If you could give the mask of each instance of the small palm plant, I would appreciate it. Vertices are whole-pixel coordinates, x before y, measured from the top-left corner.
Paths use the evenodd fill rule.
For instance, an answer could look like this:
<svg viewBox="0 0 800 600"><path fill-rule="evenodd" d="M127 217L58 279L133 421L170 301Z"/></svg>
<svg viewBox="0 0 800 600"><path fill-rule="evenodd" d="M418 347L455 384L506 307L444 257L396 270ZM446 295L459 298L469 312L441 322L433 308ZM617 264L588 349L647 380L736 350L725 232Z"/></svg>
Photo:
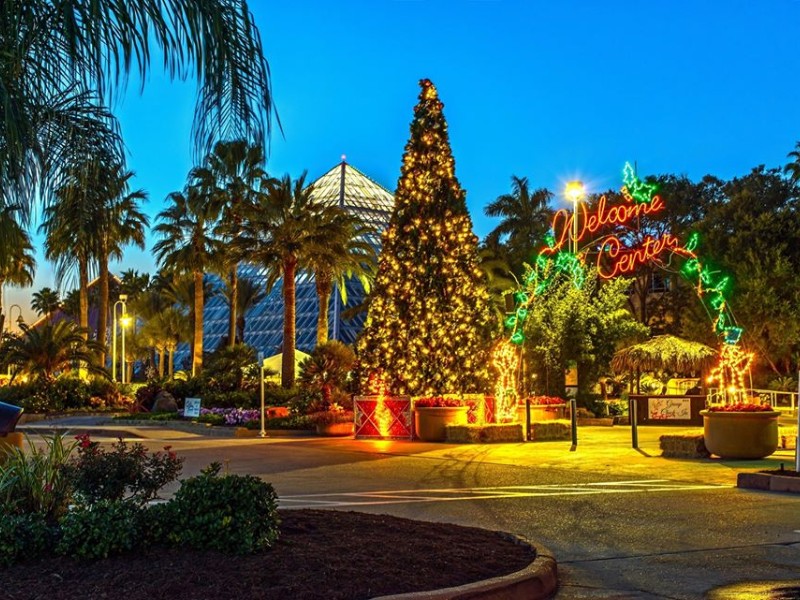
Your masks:
<svg viewBox="0 0 800 600"><path fill-rule="evenodd" d="M71 370L81 364L87 366L90 372L103 376L108 377L106 370L92 363L93 356L100 350L100 346L96 341L84 339L86 332L69 321L61 321L55 324L47 323L36 328L22 325L22 336L7 338L3 345L3 357L2 368L13 367L14 377L19 373L26 373L35 379L47 382L52 381L59 373Z"/></svg>

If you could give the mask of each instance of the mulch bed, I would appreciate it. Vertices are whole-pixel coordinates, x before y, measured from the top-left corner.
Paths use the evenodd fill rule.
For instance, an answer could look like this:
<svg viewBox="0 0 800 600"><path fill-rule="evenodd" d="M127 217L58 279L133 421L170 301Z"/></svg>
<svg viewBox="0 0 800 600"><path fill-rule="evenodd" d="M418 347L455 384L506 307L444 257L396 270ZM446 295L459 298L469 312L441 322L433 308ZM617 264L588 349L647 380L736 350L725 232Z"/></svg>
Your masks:
<svg viewBox="0 0 800 600"><path fill-rule="evenodd" d="M0 571L0 596L4 600L45 599L205 600L224 599L336 600L372 598L376 596L456 586L514 572L530 564L536 556L532 549L496 532L447 524L432 523L364 513L314 510L281 511L281 538L274 548L262 554L244 557L173 548L151 548L144 553L85 563L65 558L53 558L16 565Z"/></svg>

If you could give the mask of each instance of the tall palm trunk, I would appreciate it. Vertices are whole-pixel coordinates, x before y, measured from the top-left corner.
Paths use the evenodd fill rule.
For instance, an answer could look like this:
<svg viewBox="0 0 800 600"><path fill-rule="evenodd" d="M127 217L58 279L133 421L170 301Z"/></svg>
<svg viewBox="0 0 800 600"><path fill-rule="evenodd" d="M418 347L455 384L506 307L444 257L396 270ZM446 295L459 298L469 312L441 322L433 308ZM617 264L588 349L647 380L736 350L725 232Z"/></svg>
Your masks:
<svg viewBox="0 0 800 600"><path fill-rule="evenodd" d="M172 345L168 349L168 375L171 381L174 377L174 353L175 349Z"/></svg>
<svg viewBox="0 0 800 600"><path fill-rule="evenodd" d="M237 319L238 293L238 286L239 282L238 273L238 264L234 264L230 273L230 300L229 323L229 347L233 348L237 341Z"/></svg>
<svg viewBox="0 0 800 600"><path fill-rule="evenodd" d="M5 330L5 321L6 317L4 312L3 299L3 295L4 279L0 279L0 338ZM10 329L10 322L9 327Z"/></svg>
<svg viewBox="0 0 800 600"><path fill-rule="evenodd" d="M99 281L100 291L98 321L97 340L103 348L99 354L99 365L105 365L107 353L107 336L109 305L109 274L108 257L107 240L103 239L101 243L99 255Z"/></svg>
<svg viewBox="0 0 800 600"><path fill-rule="evenodd" d="M203 351L203 320L204 300L203 271L194 271L193 275L194 281L194 311L192 365L192 372L193 376L199 375L202 369Z"/></svg>
<svg viewBox="0 0 800 600"><path fill-rule="evenodd" d="M286 257L283 262L283 289L284 311L282 366L282 388L287 389L294 387L295 365L295 344L296 328L295 324L296 310L296 295L295 276L298 260L294 257Z"/></svg>
<svg viewBox="0 0 800 600"><path fill-rule="evenodd" d="M89 309L88 288L89 284L88 265L88 259L83 257L79 259L79 325L83 330L81 334L84 339L89 339L88 331L89 327L88 316Z"/></svg>
<svg viewBox="0 0 800 600"><path fill-rule="evenodd" d="M160 347L158 350L158 370L159 378L163 380L164 374L164 370L166 354L165 349Z"/></svg>
<svg viewBox="0 0 800 600"><path fill-rule="evenodd" d="M323 344L328 341L329 321L328 311L333 285L331 279L324 275L317 273L316 282L316 289L318 298L319 312L318 312L316 341L317 345Z"/></svg>

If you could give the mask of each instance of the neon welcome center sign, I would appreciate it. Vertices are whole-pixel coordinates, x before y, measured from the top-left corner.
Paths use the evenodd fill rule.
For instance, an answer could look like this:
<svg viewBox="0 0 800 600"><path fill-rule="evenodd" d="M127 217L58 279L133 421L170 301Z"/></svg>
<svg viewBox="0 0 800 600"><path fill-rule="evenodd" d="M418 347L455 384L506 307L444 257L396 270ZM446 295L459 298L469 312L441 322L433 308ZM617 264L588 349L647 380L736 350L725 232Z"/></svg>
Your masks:
<svg viewBox="0 0 800 600"><path fill-rule="evenodd" d="M515 311L504 320L509 336L494 349L493 361L499 375L495 391L500 414L511 417L516 399L516 373L519 367L520 357L517 349L524 341L523 325L536 298L546 293L558 278L569 277L575 287L581 288L586 278L587 262L590 252L598 254L595 263L599 278L610 279L632 273L639 266L652 261L664 266L673 255L685 260L680 272L690 282L712 318L714 330L723 342L718 365L710 374L710 381L718 381L723 392L734 393L745 389L745 377L754 356L738 347L744 329L737 326L728 306L729 276L705 264L696 252L700 238L694 232L682 246L677 237L668 232L656 237L648 235L631 248L615 233L596 236L609 227L628 227L642 217L655 215L664 210L665 205L654 184L641 181L630 164L626 163L623 172L622 202L610 205L605 194L599 199L596 209L591 212L583 203L578 211L560 210L555 213L550 230L546 237L546 247L541 249L524 281L526 287L514 294Z"/></svg>

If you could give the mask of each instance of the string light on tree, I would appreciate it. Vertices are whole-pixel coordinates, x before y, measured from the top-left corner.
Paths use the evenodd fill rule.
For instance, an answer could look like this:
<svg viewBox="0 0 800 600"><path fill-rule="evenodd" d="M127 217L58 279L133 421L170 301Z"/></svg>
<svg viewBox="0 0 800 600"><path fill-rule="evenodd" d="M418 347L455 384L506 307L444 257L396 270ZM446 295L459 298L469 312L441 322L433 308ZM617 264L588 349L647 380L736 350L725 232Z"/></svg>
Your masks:
<svg viewBox="0 0 800 600"><path fill-rule="evenodd" d="M363 333L357 344L361 385L366 386L371 373L382 370L388 388L395 394L425 395L482 392L488 384L487 351L485 344L490 327L488 297L478 264L477 241L466 206L465 195L455 175L455 165L449 141L442 103L432 82L426 79L419 82L421 90L411 126L395 197L395 208L384 236L379 268Z"/></svg>

